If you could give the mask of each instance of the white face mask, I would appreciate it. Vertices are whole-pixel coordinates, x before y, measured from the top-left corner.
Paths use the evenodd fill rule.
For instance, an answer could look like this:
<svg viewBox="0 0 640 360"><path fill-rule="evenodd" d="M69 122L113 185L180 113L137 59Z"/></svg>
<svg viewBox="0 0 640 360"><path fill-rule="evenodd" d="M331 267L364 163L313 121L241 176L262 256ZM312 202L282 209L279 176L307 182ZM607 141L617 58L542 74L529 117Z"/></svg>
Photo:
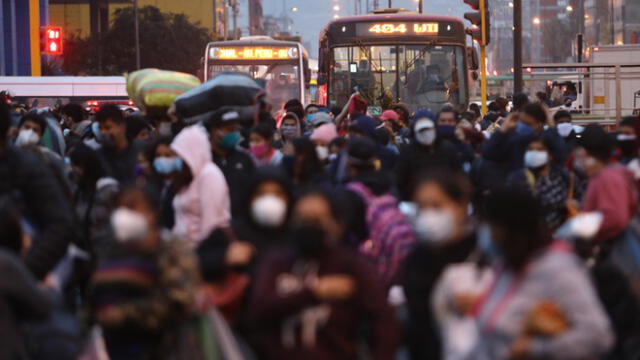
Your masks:
<svg viewBox="0 0 640 360"><path fill-rule="evenodd" d="M525 153L524 162L526 167L533 169L540 168L548 163L549 156L546 151L540 151L530 150Z"/></svg>
<svg viewBox="0 0 640 360"><path fill-rule="evenodd" d="M573 125L570 123L561 123L557 125L557 130L560 136L565 138L569 136L573 129Z"/></svg>
<svg viewBox="0 0 640 360"><path fill-rule="evenodd" d="M111 223L114 233L116 239L121 242L134 241L139 241L145 239L149 232L149 226L145 217L137 212L134 211L127 208L120 207L113 212L111 216Z"/></svg>
<svg viewBox="0 0 640 360"><path fill-rule="evenodd" d="M327 159L329 156L329 152L328 147L324 146L317 146L316 148L316 152L319 159L323 161Z"/></svg>
<svg viewBox="0 0 640 360"><path fill-rule="evenodd" d="M286 219L287 211L287 203L279 197L271 194L266 195L263 195L257 198L252 202L251 211L252 216L255 222L259 225L270 228L275 228L283 225Z"/></svg>
<svg viewBox="0 0 640 360"><path fill-rule="evenodd" d="M617 136L617 140L620 141L632 141L636 140L636 136L635 135L619 134Z"/></svg>
<svg viewBox="0 0 640 360"><path fill-rule="evenodd" d="M160 123L157 130L159 135L163 137L167 137L172 135L172 123L164 121Z"/></svg>
<svg viewBox="0 0 640 360"><path fill-rule="evenodd" d="M455 220L453 214L449 211L445 210L425 209L420 211L415 221L415 229L418 237L421 241L434 244L440 244L452 239L455 232Z"/></svg>
<svg viewBox="0 0 640 360"><path fill-rule="evenodd" d="M436 137L436 133L435 129L427 129L429 130L424 130L416 134L416 139L419 143L423 145L428 146L432 145L435 141Z"/></svg>
<svg viewBox="0 0 640 360"><path fill-rule="evenodd" d="M27 129L29 130L21 130L15 142L16 146L24 146L37 145L40 141L40 136L31 129Z"/></svg>

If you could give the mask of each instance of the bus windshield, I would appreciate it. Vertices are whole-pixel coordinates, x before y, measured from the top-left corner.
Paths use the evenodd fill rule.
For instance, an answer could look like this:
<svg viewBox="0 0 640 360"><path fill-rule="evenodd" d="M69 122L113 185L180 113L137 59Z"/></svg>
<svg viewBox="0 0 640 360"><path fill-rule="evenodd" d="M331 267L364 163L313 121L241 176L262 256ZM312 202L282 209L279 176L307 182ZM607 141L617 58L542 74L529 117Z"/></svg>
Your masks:
<svg viewBox="0 0 640 360"><path fill-rule="evenodd" d="M437 112L444 104L450 103L457 107L463 107L466 102L466 75L464 63L465 52L463 46L413 45L363 45L365 46L338 47L333 49L334 66L331 70L329 105L334 106L343 106L354 91L358 91L368 102L370 106L378 106L384 109L389 108L396 102L403 102L409 105L412 111L427 108Z"/></svg>
<svg viewBox="0 0 640 360"><path fill-rule="evenodd" d="M223 72L238 72L248 74L264 87L268 94L271 103L275 110L282 108L287 101L291 99L301 99L301 87L300 68L297 64L290 64L286 63L266 65L262 64L232 64L222 65L218 64L209 66L209 79L217 74Z"/></svg>

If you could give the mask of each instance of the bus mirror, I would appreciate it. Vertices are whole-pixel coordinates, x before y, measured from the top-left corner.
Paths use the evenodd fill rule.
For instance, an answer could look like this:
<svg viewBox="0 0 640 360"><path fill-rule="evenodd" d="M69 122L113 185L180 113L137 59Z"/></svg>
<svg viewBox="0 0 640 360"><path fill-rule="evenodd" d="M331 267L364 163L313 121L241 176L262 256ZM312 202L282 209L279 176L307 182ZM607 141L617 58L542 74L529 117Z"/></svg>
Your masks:
<svg viewBox="0 0 640 360"><path fill-rule="evenodd" d="M317 79L317 84L320 86L322 86L326 84L327 82L327 76L324 74L318 74Z"/></svg>
<svg viewBox="0 0 640 360"><path fill-rule="evenodd" d="M478 70L479 68L479 59L477 51L475 47L474 46L470 46L468 47L467 48L467 59L470 71L471 70Z"/></svg>

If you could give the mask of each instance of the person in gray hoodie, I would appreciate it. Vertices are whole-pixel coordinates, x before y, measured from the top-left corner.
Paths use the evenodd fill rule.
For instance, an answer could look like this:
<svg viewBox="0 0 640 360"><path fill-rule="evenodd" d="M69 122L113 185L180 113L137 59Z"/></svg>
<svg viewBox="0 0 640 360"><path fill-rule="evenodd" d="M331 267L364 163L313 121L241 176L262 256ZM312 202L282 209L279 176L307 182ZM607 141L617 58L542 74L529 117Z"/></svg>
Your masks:
<svg viewBox="0 0 640 360"><path fill-rule="evenodd" d="M472 353L471 359L560 359L564 360L597 358L607 352L613 344L614 338L609 321L597 297L584 265L572 251L571 246L563 242L554 242L544 229L542 213L539 205L530 193L514 188L503 188L494 192L488 201L484 223L478 232L478 244L490 259L495 273L495 280L487 294L480 299L474 310L478 326L477 350Z"/></svg>

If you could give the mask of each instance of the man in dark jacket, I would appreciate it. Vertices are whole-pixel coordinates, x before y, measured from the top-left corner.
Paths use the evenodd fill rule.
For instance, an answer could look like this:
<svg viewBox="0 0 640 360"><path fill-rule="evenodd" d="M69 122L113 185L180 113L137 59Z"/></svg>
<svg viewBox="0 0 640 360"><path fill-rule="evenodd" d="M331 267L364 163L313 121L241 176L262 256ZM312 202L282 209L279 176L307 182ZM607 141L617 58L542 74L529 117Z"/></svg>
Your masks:
<svg viewBox="0 0 640 360"><path fill-rule="evenodd" d="M26 265L37 278L42 279L50 272L66 252L68 243L73 240L74 228L72 213L70 205L59 185L53 179L53 175L49 167L34 155L12 147L7 146L7 133L10 126L10 113L6 103L0 102L0 198L11 203L20 210L24 217L35 229L34 243L24 259Z"/></svg>
<svg viewBox="0 0 640 360"><path fill-rule="evenodd" d="M234 217L238 216L242 206L245 202L244 196L251 181L252 175L255 169L255 164L251 157L238 149L239 144L242 138L240 133L242 117L239 112L230 108L223 108L212 115L205 124L210 135L213 158L214 162L222 171L229 187L232 212Z"/></svg>
<svg viewBox="0 0 640 360"><path fill-rule="evenodd" d="M415 181L421 174L439 169L460 170L462 166L458 151L454 145L447 141L439 138L436 129L436 123L434 115L428 110L422 110L417 112L414 116L412 127L413 136L412 143L402 148L395 169L396 183L401 199L405 200L410 198Z"/></svg>
<svg viewBox="0 0 640 360"><path fill-rule="evenodd" d="M123 114L117 105L107 104L102 107L94 116L99 123L100 132L99 139L101 146L99 153L110 176L114 178L121 184L126 185L130 185L134 183L137 175L136 170L138 162L138 155L141 149L139 144L134 142L127 137L127 125Z"/></svg>
<svg viewBox="0 0 640 360"><path fill-rule="evenodd" d="M261 359L301 359L314 360L329 359L344 360L357 358L359 345L364 339L367 343L371 360L393 359L397 340L397 327L380 280L366 263L348 250L338 245L343 229L337 207L330 195L318 192L306 194L299 199L294 209L292 219L292 248L274 253L261 264L251 303L251 316L261 338Z"/></svg>
<svg viewBox="0 0 640 360"><path fill-rule="evenodd" d="M567 157L566 146L563 139L558 133L555 128L550 127L545 130L545 126L548 125L548 116L546 108L539 104L528 104L518 113L512 113L508 120L501 126L500 130L495 132L485 144L483 148L482 154L485 159L499 163L509 163L509 171L515 171L523 168L524 164L524 154L529 143L534 137L541 136L549 140L553 145L554 150L552 155L555 165L562 167Z"/></svg>

